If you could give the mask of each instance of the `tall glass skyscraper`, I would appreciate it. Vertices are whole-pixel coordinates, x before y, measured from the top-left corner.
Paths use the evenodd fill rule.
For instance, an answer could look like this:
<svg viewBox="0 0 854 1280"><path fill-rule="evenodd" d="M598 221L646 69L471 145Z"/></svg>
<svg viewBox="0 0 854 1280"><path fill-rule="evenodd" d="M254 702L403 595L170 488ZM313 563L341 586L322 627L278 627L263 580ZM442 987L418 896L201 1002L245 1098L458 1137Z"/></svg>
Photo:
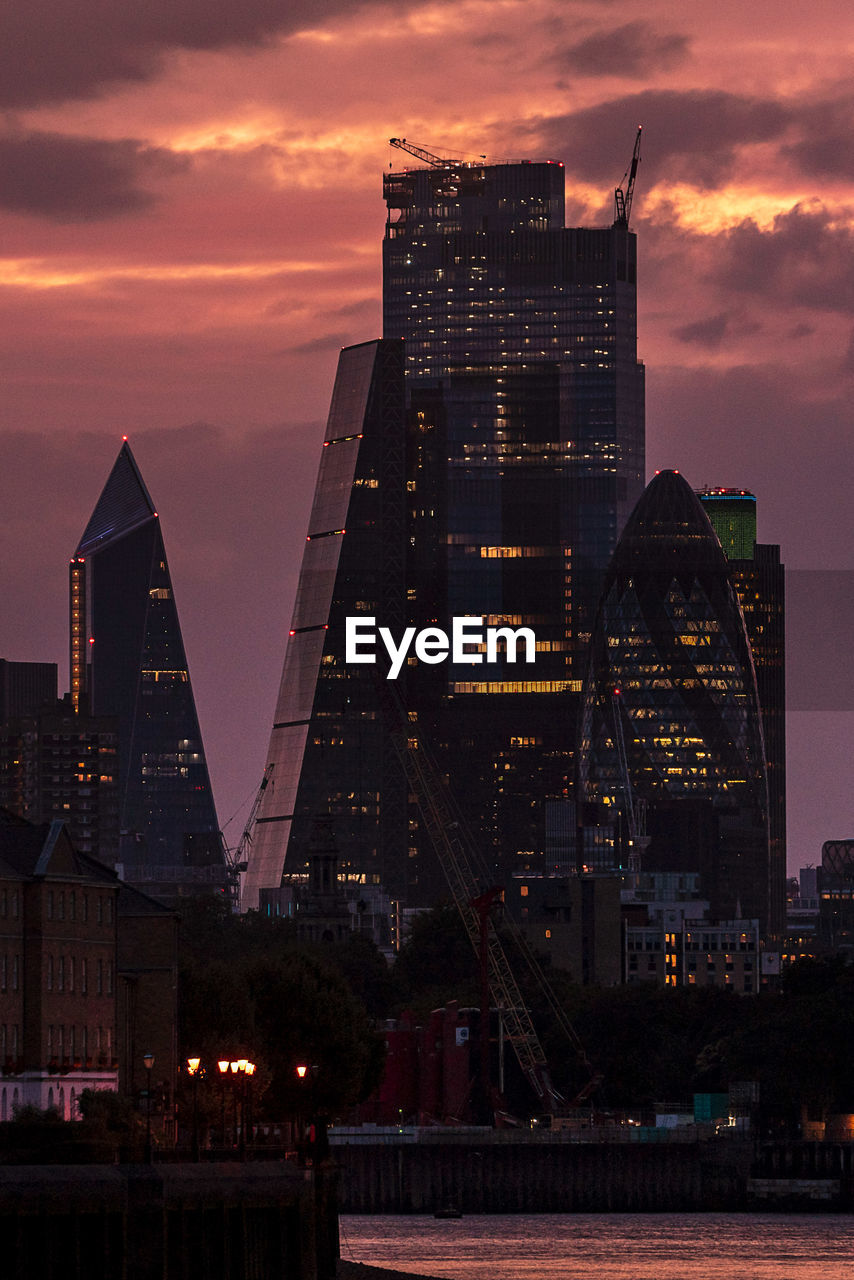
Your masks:
<svg viewBox="0 0 854 1280"><path fill-rule="evenodd" d="M73 707L95 716L116 717L119 740L120 863L126 880L165 900L225 883L224 857L158 515L129 447L125 441L70 564L70 663Z"/></svg>
<svg viewBox="0 0 854 1280"><path fill-rule="evenodd" d="M697 497L680 474L666 470L655 476L629 519L607 571L591 647L579 757L579 792L584 805L599 804L601 824L613 833L612 841L601 840L588 863L589 870L612 871L630 863L618 833L629 826L628 805L644 805L649 842L641 869L648 871L699 873L702 893L715 919L758 918L764 930L768 926L771 898L767 783L762 721L753 662L743 616L721 546Z"/></svg>
<svg viewBox="0 0 854 1280"><path fill-rule="evenodd" d="M404 475L403 344L378 340L341 351L327 425L267 759L271 767L241 893L244 909L258 908L263 890L279 888L284 874L306 874L318 823L333 840L344 873L386 887L400 900L409 896L405 785L380 706L375 666L346 663L346 618L375 619L399 634L406 621Z"/></svg>
<svg viewBox="0 0 854 1280"><path fill-rule="evenodd" d="M603 575L623 523L642 491L644 466L644 379L636 348L636 240L625 224L594 230L564 227L564 169L559 163L441 164L384 175L383 192L388 211L383 251L384 342L342 352L269 755L276 786L267 786L243 892L248 907L286 871L306 871L309 823L331 816L344 872L381 881L408 906L429 903L446 891L427 834L392 765L377 786L385 744L371 742L383 713L361 670L343 662L342 618L349 612L376 617L378 626L452 629L453 617L474 616L486 626L528 627L536 636L536 661L512 663L502 650L491 663L407 661L396 688L409 719L411 741L430 745L496 878L538 869L546 863L545 803L570 805L582 663ZM329 546L323 589L307 622L308 584L317 582L315 541L322 536ZM350 710L365 705L364 716L341 733L340 711L325 710L328 691ZM377 419L376 405L396 401L396 418ZM330 459L346 454L347 464L333 482ZM389 464L372 461L370 440L377 440ZM309 637L322 624L326 638Z"/></svg>
<svg viewBox="0 0 854 1280"><path fill-rule="evenodd" d="M415 673L410 681L410 703L453 786L465 796L466 811L483 853L499 878L546 868L545 802L570 800L577 705L586 648L605 570L625 520L642 492L644 476L644 371L636 356L636 237L624 224L596 230L564 227L564 169L559 163L448 164L387 174L383 186L388 211L384 247L384 335L405 340L408 422L407 491L410 537L408 576L412 622L421 626L466 614L533 629L538 641L534 667L446 665Z"/></svg>

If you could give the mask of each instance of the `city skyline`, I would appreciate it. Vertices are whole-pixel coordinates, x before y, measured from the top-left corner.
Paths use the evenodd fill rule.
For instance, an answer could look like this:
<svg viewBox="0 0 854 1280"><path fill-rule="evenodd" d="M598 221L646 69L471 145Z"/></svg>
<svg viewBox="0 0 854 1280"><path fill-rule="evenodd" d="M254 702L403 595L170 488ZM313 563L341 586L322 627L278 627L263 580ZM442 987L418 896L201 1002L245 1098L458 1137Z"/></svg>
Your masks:
<svg viewBox="0 0 854 1280"><path fill-rule="evenodd" d="M0 199L5 261L0 320L4 327L3 609L0 655L16 661L57 661L65 687L64 572L68 554L96 497L85 477L107 467L126 431L169 524L171 565L221 822L251 798L258 786L332 376L339 346L380 334L379 173L397 158L384 139L400 133L436 151L565 160L569 225L607 225L638 122L644 124L644 148L632 221L639 234L639 354L648 368L648 470L678 467L694 485L737 485L758 494L761 541L779 543L792 576L832 574L843 585L823 623L845 640L851 581L849 487L852 188L846 132L846 7L822 3L805 19L760 4L746 34L734 3L697 15L664 3L595 5L327 6L300 25L301 6L289 7L288 30L275 35L276 14L258 0L227 28L212 8L204 29L88 33L81 2L79 47L53 36L52 13L28 6L35 46L21 22L3 46L38 73L6 77L6 192ZM821 842L850 834L845 755L852 723L850 673L841 666L790 715L790 864L819 861ZM810 770L815 758L824 761L820 788Z"/></svg>

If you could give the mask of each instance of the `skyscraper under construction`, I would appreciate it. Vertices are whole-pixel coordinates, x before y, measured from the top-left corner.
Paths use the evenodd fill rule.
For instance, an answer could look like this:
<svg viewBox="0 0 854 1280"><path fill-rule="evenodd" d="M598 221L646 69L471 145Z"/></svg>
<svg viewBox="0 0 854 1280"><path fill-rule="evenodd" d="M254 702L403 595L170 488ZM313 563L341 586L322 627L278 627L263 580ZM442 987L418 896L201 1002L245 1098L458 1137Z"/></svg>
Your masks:
<svg viewBox="0 0 854 1280"><path fill-rule="evenodd" d="M325 456L305 556L314 558L316 532L344 540L328 586L340 616L361 613L382 625L451 629L453 617L481 617L485 626L527 628L535 635L535 662L514 664L502 650L493 662L409 660L396 687L413 738L430 744L442 774L465 802L466 819L497 878L545 866L545 804L569 804L582 662L604 573L622 525L644 488L644 375L636 350L636 240L628 225L629 200L619 191L613 226L593 230L564 227L564 169L558 162L458 163L397 143L423 163L385 174L384 346L402 339L403 373L373 365L374 396L400 403L398 453L382 477L359 463L339 478L339 505L368 488L376 507L372 534L349 523L315 532L315 514L333 489ZM386 883L410 903L430 902L442 889L418 813L399 803L402 788L391 764L368 777L363 730L334 733L320 694L334 672L342 708L354 680L364 689L364 670L347 664L340 624L328 613L313 691L304 688L300 715L307 743L324 751L324 771L349 759L350 786L327 785L306 752L284 753L275 728L269 757L278 782L266 790L244 894L246 905L255 905L259 888L277 886L283 872L304 868L312 813L350 831L358 811L364 845L347 836L344 869ZM387 623L376 592L361 589L357 574L373 572L368 543L382 527L384 542L396 544L397 616ZM285 670L299 641L308 569L306 558ZM347 432L368 442L372 432L351 394ZM353 357L344 352L332 403L341 405ZM287 682L284 676L276 724L285 724ZM366 715L382 716L375 699Z"/></svg>

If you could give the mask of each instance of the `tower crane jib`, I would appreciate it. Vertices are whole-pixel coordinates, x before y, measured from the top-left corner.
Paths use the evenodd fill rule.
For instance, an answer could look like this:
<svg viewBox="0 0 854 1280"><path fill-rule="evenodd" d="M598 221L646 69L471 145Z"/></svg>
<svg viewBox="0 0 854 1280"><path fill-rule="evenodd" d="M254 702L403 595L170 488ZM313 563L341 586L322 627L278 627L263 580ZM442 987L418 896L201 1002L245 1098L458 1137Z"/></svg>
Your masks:
<svg viewBox="0 0 854 1280"><path fill-rule="evenodd" d="M614 191L615 203L614 226L628 229L633 197L635 182L640 161L640 153L642 130L642 126L638 126L632 158L629 167L623 177L622 182L626 186L618 186Z"/></svg>

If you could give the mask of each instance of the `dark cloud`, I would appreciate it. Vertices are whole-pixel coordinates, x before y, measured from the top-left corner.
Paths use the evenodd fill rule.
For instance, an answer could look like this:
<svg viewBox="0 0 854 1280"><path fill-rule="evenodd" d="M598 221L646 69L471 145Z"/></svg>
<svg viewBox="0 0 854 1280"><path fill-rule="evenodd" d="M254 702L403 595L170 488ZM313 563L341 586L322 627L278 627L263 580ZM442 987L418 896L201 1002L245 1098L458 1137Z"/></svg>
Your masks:
<svg viewBox="0 0 854 1280"><path fill-rule="evenodd" d="M804 173L817 177L831 178L836 177L849 181L854 168L854 133L851 128L854 115L854 97L849 90L832 99L807 105L799 112L800 140L782 149L784 154L795 160Z"/></svg>
<svg viewBox="0 0 854 1280"><path fill-rule="evenodd" d="M327 333L288 348L290 353L304 356L317 354L339 349L351 341L350 335L344 331L337 332Z"/></svg>
<svg viewBox="0 0 854 1280"><path fill-rule="evenodd" d="M654 71L668 68L682 61L688 52L689 42L687 37L677 34L662 34L644 22L632 22L605 32L598 32L575 44L555 51L553 60L562 69L579 76L597 76L604 75L644 78Z"/></svg>
<svg viewBox="0 0 854 1280"><path fill-rule="evenodd" d="M696 487L721 485L750 488L758 497L759 541L781 544L785 563L798 569L854 568L851 504L850 397L840 380L828 381L825 371L791 363L791 351L785 350L774 363L719 367L654 367L649 370L647 406L648 437L647 470L669 467L680 469Z"/></svg>
<svg viewBox="0 0 854 1280"><path fill-rule="evenodd" d="M716 262L710 279L730 293L760 296L779 305L811 307L823 311L854 312L854 234L849 227L837 224L832 213L822 207L797 206L787 213L778 216L770 229L764 230L748 220L718 238Z"/></svg>
<svg viewBox="0 0 854 1280"><path fill-rule="evenodd" d="M212 50L232 46L260 46L276 35L316 26L338 14L349 13L359 6L350 0L104 0L8 0L0 12L0 105L19 107L91 96L117 82L147 80L157 73L163 55L171 50Z"/></svg>
<svg viewBox="0 0 854 1280"><path fill-rule="evenodd" d="M720 345L729 327L729 321L726 313L722 313L678 328L674 332L674 336L687 343L697 344L709 348L716 348Z"/></svg>
<svg viewBox="0 0 854 1280"><path fill-rule="evenodd" d="M619 176L630 156L634 138L634 125L643 125L644 133L639 184L651 186L662 177L709 189L725 181L732 167L738 146L780 138L792 119L794 109L778 102L712 90L650 90L619 98L577 112L535 122L536 138L549 152L563 157L569 172L589 181L607 183Z"/></svg>
<svg viewBox="0 0 854 1280"><path fill-rule="evenodd" d="M111 141L49 133L15 132L0 135L0 207L16 213L33 214L64 222L84 221L116 217L148 206L155 199L145 184L186 168L188 161L161 149L148 148L134 140Z"/></svg>

